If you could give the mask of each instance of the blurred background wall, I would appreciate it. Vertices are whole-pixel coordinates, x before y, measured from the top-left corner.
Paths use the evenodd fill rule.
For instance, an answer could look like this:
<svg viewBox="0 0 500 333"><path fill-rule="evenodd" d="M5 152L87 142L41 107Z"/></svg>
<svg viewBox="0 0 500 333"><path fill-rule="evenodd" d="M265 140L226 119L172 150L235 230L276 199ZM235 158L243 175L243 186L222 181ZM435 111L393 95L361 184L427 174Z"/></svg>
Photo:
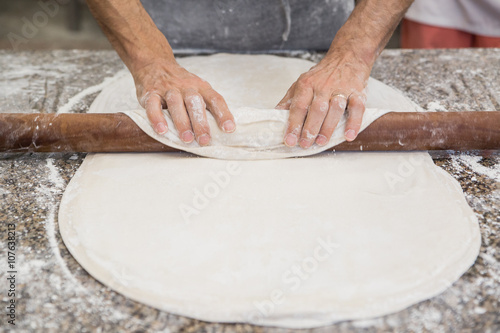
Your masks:
<svg viewBox="0 0 500 333"><path fill-rule="evenodd" d="M84 0L0 0L0 49L23 50L52 49L112 49L87 7ZM388 48L399 48L399 28L388 44Z"/></svg>
<svg viewBox="0 0 500 333"><path fill-rule="evenodd" d="M111 49L111 46L90 13L84 1L74 0L41 1L37 0L0 0L0 49L30 50L43 49Z"/></svg>

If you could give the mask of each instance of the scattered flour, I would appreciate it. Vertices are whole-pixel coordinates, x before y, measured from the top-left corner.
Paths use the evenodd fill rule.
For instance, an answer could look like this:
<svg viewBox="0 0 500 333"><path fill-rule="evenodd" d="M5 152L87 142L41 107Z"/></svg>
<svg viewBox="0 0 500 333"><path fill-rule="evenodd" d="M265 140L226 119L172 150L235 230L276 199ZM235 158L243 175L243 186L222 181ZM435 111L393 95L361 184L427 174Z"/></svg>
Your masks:
<svg viewBox="0 0 500 333"><path fill-rule="evenodd" d="M432 102L429 102L427 105L426 109L429 111L447 111L445 107L438 102L436 101Z"/></svg>
<svg viewBox="0 0 500 333"><path fill-rule="evenodd" d="M0 185L0 196L9 194L11 192L9 191L8 190L4 188ZM2 176L3 172L3 168L0 164L0 176Z"/></svg>
<svg viewBox="0 0 500 333"><path fill-rule="evenodd" d="M493 180L500 181L500 164L498 163L491 167L487 167L480 164L479 161L483 158L480 156L467 155L463 154L459 156L453 156L452 159L456 162L461 161L475 172L479 174L483 175Z"/></svg>
<svg viewBox="0 0 500 333"><path fill-rule="evenodd" d="M40 184L39 193L43 195L38 198L48 205L48 210L47 217L44 224L49 245L56 261L65 276L71 283L73 288L78 288L76 290L86 292L85 288L81 285L75 277L69 270L65 262L62 258L59 250L59 246L56 238L55 217L57 212L58 202L56 195L63 192L64 188L64 182L57 169L52 158L47 158L48 178L50 185Z"/></svg>
<svg viewBox="0 0 500 333"><path fill-rule="evenodd" d="M77 69L77 64L65 64L65 66L61 68L55 68L48 64L40 64L24 63L20 64L12 59L15 55L14 54L10 55L3 54L2 57L6 57L5 62L9 66L6 68L2 68L0 75L0 88L1 94L5 96L19 94L33 89L32 82L27 81L29 77L60 77L62 72L74 73Z"/></svg>
<svg viewBox="0 0 500 333"><path fill-rule="evenodd" d="M112 83L126 74L126 71L123 71L118 74L110 77L105 78L102 82L96 85L87 88L81 91L77 94L69 99L68 102L58 109L57 113L67 113L71 112L72 108L85 97L96 93L102 90L103 88Z"/></svg>

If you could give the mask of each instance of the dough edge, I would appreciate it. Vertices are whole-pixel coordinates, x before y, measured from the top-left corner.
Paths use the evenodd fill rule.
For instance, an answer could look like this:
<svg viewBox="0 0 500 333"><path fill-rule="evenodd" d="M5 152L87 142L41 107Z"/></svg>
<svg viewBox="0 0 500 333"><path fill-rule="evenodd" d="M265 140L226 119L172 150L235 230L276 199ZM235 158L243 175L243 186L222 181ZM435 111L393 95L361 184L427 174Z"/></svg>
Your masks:
<svg viewBox="0 0 500 333"><path fill-rule="evenodd" d="M435 296L443 292L454 282L474 263L480 248L481 238L477 228L473 228L471 224L472 232L472 237L460 260L460 266L453 267L454 262L443 269L438 283L431 281L422 287L420 300L402 298L398 301L384 307L377 305L376 310L372 308L369 315L354 313L348 315L344 314L340 316L326 313L316 315L312 318L293 318L294 314L277 312L261 321L249 323L260 325L294 328L309 328L328 325L339 321L371 318L399 311L413 304ZM59 224L62 238L70 252L84 268L88 272L96 279L122 294L136 301L173 313L183 316L187 316L202 320L231 323L235 321L224 316L216 317L212 315L200 314L195 311L191 313L185 311L183 307L179 308L165 303L160 300L145 301L140 290L128 290L120 285L109 283L114 278L109 279L109 274L89 259L84 250L74 247L68 240L75 236L72 229L66 221ZM212 151L208 153L198 150L189 150L182 146L178 145L173 141L163 138L158 138L143 115L143 111L139 109L123 112L132 118L150 136L173 147L191 152L203 156L223 158L228 158L220 155L214 156ZM91 153L85 160L68 186L62 200L58 216L66 216L73 195L72 191L79 191L73 187L91 162L95 155ZM303 151L305 156L318 153L331 147L343 141L337 142L331 142L326 146L316 150ZM272 152L263 158L282 158L297 156L297 153L277 154ZM456 180L447 173L435 166L443 175L449 185L456 187ZM391 110L374 110L375 118L363 123L363 130L372 121ZM249 157L241 156L236 159L252 159L256 156ZM245 320L239 320L236 322L250 322ZM93 104L90 112L96 109ZM250 307L248 311L253 311L254 307ZM462 195L461 200L467 205ZM166 114L167 120L169 120L168 114ZM283 321L284 316L288 319Z"/></svg>
<svg viewBox="0 0 500 333"><path fill-rule="evenodd" d="M255 313L255 308L253 304L249 304L245 309L234 307L232 312L226 312L222 314L218 311L210 311L205 303L174 306L184 301L175 299L167 301L157 297L154 293L144 298L144 291L125 287L119 283L115 283L115 277L89 257L85 249L70 240L78 239L76 232L71 225L71 201L78 193L78 184L81 178L98 154L89 154L68 185L62 199L58 215L60 219L59 228L63 240L70 253L89 274L104 285L121 294L133 300L170 313L209 322L230 323L245 323L254 325L298 329L306 329L326 326L344 321L355 320L371 319L398 312L418 303L432 298L444 292L466 272L475 262L480 250L481 240L477 219L463 196L457 195L463 193L455 179L445 171L434 165L433 172L439 173L448 186L455 189L456 197L469 212L471 236L463 248L462 254L458 256L455 261L450 261L447 266L442 268L438 275L426 281L418 289L417 296L414 289L408 290L403 295L396 293L387 297L390 301L381 303L374 302L363 308L333 314L328 311L319 311L313 317L309 312L306 317L301 317L296 314L278 310L269 316L265 316L263 320L250 320L247 316L241 317L241 313ZM235 315L239 315L239 319L235 321ZM456 191L457 187L460 192Z"/></svg>

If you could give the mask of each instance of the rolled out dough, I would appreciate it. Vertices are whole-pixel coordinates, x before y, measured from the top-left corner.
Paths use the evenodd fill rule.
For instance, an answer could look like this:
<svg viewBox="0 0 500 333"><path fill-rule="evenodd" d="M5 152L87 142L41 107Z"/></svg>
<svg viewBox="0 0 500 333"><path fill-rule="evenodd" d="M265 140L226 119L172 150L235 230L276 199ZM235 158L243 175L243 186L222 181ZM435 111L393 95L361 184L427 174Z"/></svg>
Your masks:
<svg viewBox="0 0 500 333"><path fill-rule="evenodd" d="M323 153L307 158L272 159L320 152L320 147L313 150L288 149L281 144L286 112L270 110L298 76L313 64L307 61L269 56L219 55L181 59L182 64L211 83L227 100L237 119L238 132L228 136L212 126L213 146L201 148L195 144L186 147L176 137L172 123L170 134L163 138L156 137L133 101L134 91L130 76L126 75L103 91L92 106L92 112L115 112L124 110L151 135L171 145L200 155L220 158L201 158L187 153L153 154L90 154L67 187L59 212L60 232L69 251L90 274L109 287L133 299L169 312L209 321L238 322L298 328L316 327L343 320L369 318L394 312L441 293L463 274L474 262L479 250L480 238L477 220L465 200L459 184L448 174L434 165L428 153ZM418 108L398 92L372 79L368 91L368 110L364 125L390 109L414 111ZM341 140L341 123L331 145Z"/></svg>

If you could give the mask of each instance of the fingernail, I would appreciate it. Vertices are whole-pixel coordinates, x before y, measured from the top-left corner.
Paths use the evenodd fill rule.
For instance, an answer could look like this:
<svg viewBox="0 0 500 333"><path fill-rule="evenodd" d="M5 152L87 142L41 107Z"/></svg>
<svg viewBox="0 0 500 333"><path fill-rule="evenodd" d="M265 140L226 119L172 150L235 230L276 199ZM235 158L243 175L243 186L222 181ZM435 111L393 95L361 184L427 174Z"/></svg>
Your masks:
<svg viewBox="0 0 500 333"><path fill-rule="evenodd" d="M234 132L235 128L235 124L232 120L228 120L224 122L222 126L225 132L230 133Z"/></svg>
<svg viewBox="0 0 500 333"><path fill-rule="evenodd" d="M300 142L300 146L303 148L309 148L311 145L312 144L310 140L306 139L301 139Z"/></svg>
<svg viewBox="0 0 500 333"><path fill-rule="evenodd" d="M210 141L210 136L207 134L203 134L197 138L198 143L202 146L208 145Z"/></svg>
<svg viewBox="0 0 500 333"><path fill-rule="evenodd" d="M327 138L323 135L319 134L316 140L316 143L321 146L323 146L327 144Z"/></svg>
<svg viewBox="0 0 500 333"><path fill-rule="evenodd" d="M166 133L167 133L168 129L167 126L163 123L158 123L156 127L157 134L158 133L162 135Z"/></svg>
<svg viewBox="0 0 500 333"><path fill-rule="evenodd" d="M297 136L295 134L291 133L286 136L284 141L286 145L290 147L294 147L297 143Z"/></svg>
<svg viewBox="0 0 500 333"><path fill-rule="evenodd" d="M192 131L185 131L182 135L182 140L186 143L191 143L194 139L194 135Z"/></svg>
<svg viewBox="0 0 500 333"><path fill-rule="evenodd" d="M345 137L347 140L348 141L353 141L355 139L356 135L355 131L351 129L349 129L349 130L345 132Z"/></svg>

